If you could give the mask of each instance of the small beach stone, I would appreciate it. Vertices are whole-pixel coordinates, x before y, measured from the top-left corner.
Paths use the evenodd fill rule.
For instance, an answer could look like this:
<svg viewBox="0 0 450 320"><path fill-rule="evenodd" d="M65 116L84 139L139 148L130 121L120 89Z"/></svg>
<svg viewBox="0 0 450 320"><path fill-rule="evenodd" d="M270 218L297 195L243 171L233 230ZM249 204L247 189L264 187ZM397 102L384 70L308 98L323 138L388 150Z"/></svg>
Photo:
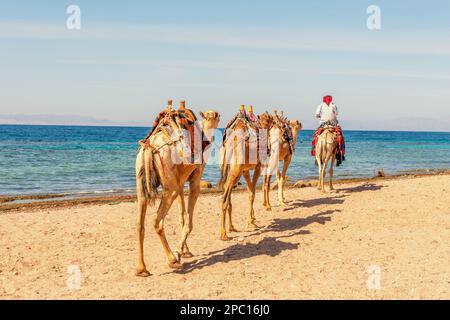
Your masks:
<svg viewBox="0 0 450 320"><path fill-rule="evenodd" d="M210 182L206 181L201 181L200 183L200 187L204 189L208 189L212 188L212 184Z"/></svg>

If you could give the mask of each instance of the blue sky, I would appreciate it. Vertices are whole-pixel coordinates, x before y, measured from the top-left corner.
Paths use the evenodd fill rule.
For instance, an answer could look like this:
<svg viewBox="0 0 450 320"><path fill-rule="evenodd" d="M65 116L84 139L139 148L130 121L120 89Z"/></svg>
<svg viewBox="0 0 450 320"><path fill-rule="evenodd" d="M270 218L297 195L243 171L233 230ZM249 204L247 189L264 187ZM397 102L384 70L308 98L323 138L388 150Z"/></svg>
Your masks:
<svg viewBox="0 0 450 320"><path fill-rule="evenodd" d="M0 114L40 114L93 117L125 123L148 123L169 99L186 99L195 111L212 108L221 112L225 123L242 103L254 105L257 111L284 109L291 118L298 118L308 127L315 126L314 111L324 94L332 93L341 111L341 122L352 128L384 129L395 124L396 119L424 126L429 130L440 129L450 123L450 110L447 104L450 99L450 4L446 1L205 1L2 1L0 1ZM71 3L81 7L81 30L66 30L66 9ZM371 31L366 28L367 6L375 4L381 8L381 31Z"/></svg>

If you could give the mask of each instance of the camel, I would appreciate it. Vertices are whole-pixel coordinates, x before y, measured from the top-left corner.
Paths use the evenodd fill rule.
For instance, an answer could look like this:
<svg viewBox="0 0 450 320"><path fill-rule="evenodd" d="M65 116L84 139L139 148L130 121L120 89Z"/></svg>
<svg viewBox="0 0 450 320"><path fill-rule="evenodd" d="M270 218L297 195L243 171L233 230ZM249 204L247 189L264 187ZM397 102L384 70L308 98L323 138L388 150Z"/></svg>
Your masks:
<svg viewBox="0 0 450 320"><path fill-rule="evenodd" d="M333 126L329 125L325 125L323 128L323 132L319 135L315 148L316 151L315 156L318 167L319 173L319 180L317 188L323 192L326 192L325 188L324 183L328 162L330 162L330 180L329 182L330 190L334 190L333 183L333 169L336 156L338 149L337 135Z"/></svg>
<svg viewBox="0 0 450 320"><path fill-rule="evenodd" d="M277 171L278 193L278 204L282 206L286 205L284 194L284 185L286 181L286 174L289 166L292 160L294 150L291 150L291 146L284 131L286 130L276 112L273 118L277 119L269 133L270 150L274 151L279 150L278 155L278 159L273 159L275 162L267 171L264 179L263 190L264 199L263 204L267 211L271 211L270 198L270 181L275 167ZM302 128L301 123L297 120L291 120L289 123L289 128L292 132L292 147L295 147L299 132ZM281 160L283 163L283 167L281 173L278 164Z"/></svg>
<svg viewBox="0 0 450 320"><path fill-rule="evenodd" d="M187 154L190 159L190 151L183 153L186 149L182 143L182 138L179 123L177 116L170 116L169 124L164 126L162 130L157 130L145 140L140 141L140 147L136 159L137 212L138 263L136 276L146 277L150 275L144 261L144 254L145 218L148 206L154 204L157 196L158 186L162 188L160 204L152 220L153 226L159 237L168 260L169 267L176 269L181 269L181 257L193 257L187 245L187 239L193 227L193 216L194 208L200 192L200 181L206 161L178 161L177 157ZM164 232L164 220L167 213L175 199L178 199L178 205L180 213L180 222L182 229L181 240L175 255L171 250ZM204 140L211 141L214 131L218 126L220 119L220 114L211 110L201 114L202 119L201 132ZM184 186L187 181L189 185L189 193L187 213L184 200ZM200 157L205 158L203 147L200 151ZM175 114L173 109L169 109L170 114ZM179 133L178 140L175 133Z"/></svg>
<svg viewBox="0 0 450 320"><path fill-rule="evenodd" d="M220 239L224 241L230 240L226 232L235 232L237 231L232 222L232 212L231 195L233 187L236 185L242 175L246 181L249 198L249 208L247 220L247 229L251 230L259 228L255 222L256 220L253 207L255 196L257 182L261 173L262 164L259 153L257 139L270 129L273 123L273 117L267 113L258 116L259 127L259 134L255 130L249 129L248 125L243 119L238 117L235 124L233 134L228 136L221 151L222 158L221 169L221 179L218 185L220 191L223 185L222 208L220 218ZM228 228L226 231L226 216L228 216ZM253 177L250 174L250 170L254 170Z"/></svg>

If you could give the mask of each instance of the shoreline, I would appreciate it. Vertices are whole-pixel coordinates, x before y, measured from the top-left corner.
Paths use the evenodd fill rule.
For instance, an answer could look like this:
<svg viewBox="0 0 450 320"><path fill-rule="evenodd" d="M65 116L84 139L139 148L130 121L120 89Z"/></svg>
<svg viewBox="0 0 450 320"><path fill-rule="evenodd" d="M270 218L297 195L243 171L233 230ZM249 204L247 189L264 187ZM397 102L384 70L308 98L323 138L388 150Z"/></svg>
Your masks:
<svg viewBox="0 0 450 320"><path fill-rule="evenodd" d="M66 194L46 194L36 195L0 196L0 214L26 210L33 211L74 207L83 206L108 204L113 205L123 203L136 201L136 196L134 192L132 193L110 194L95 195L87 193L82 195ZM352 178L336 179L333 183L337 185L349 183L382 181L388 180L412 179L427 176L450 175L450 169L422 169L418 170L401 172L393 175L377 176L370 178ZM316 179L310 180L301 180L294 182L286 182L287 189L304 188L309 188L314 187L317 183ZM213 187L211 188L202 188L199 194L218 194L222 192ZM241 192L246 190L245 185L238 185L234 191ZM276 185L272 180L272 191ZM256 188L261 191L261 184Z"/></svg>

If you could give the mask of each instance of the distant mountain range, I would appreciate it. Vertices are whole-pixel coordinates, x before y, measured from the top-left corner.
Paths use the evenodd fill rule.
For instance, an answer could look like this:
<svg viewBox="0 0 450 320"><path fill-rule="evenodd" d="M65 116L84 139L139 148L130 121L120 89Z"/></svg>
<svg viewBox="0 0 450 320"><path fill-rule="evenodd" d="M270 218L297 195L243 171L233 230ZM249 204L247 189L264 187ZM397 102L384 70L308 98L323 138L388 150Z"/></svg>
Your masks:
<svg viewBox="0 0 450 320"><path fill-rule="evenodd" d="M446 132L450 132L450 116L446 116L438 119L428 118L418 118L410 117L381 120L365 120L361 121L353 120L341 121L343 128L354 130L366 130L389 131L427 131Z"/></svg>
<svg viewBox="0 0 450 320"><path fill-rule="evenodd" d="M433 131L450 132L450 115L438 119L428 118L419 118L409 117L393 119L379 120L341 120L341 124L345 130L367 130L390 131ZM71 125L94 126L126 126L149 127L150 122L128 121L121 122L104 119L71 115L0 115L0 124L16 124L39 125ZM314 127L316 122L312 120L303 122L304 129L310 129Z"/></svg>

